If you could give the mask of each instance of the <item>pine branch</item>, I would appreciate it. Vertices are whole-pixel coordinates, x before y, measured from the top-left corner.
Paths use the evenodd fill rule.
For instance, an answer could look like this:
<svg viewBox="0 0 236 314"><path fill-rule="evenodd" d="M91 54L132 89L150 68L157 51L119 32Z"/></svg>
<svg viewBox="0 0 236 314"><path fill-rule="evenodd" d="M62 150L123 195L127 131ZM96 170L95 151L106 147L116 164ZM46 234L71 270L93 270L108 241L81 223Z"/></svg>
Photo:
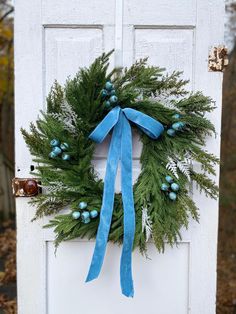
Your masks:
<svg viewBox="0 0 236 314"><path fill-rule="evenodd" d="M216 184L209 178L204 174L202 173L196 173L196 172L192 170L191 173L191 178L196 182L198 187L199 187L201 193L202 191L206 194L205 195L210 197L214 199L217 199L219 190Z"/></svg>

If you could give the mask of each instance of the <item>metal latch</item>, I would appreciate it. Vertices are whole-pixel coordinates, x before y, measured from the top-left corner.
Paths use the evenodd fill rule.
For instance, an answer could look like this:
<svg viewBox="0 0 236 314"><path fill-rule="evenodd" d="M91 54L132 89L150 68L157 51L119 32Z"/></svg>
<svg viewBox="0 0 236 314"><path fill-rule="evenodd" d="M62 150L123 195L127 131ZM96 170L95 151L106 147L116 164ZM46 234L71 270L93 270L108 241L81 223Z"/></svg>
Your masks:
<svg viewBox="0 0 236 314"><path fill-rule="evenodd" d="M30 197L35 196L42 192L42 190L40 186L40 182L37 179L33 178L14 178L12 181L12 183L13 195L17 197Z"/></svg>
<svg viewBox="0 0 236 314"><path fill-rule="evenodd" d="M218 71L222 72L228 64L229 63L228 56L228 52L227 48L223 45L216 47L212 47L210 50L208 60L208 67L209 71L213 71L214 72Z"/></svg>

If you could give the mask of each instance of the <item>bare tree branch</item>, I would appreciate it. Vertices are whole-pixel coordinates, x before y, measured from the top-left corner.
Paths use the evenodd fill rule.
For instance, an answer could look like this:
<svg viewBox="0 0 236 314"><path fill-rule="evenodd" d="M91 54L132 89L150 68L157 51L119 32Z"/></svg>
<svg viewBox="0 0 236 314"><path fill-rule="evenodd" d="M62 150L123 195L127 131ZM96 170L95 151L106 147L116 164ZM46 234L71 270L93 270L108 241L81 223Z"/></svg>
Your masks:
<svg viewBox="0 0 236 314"><path fill-rule="evenodd" d="M0 16L0 22L1 22L10 14L14 11L14 9L12 6L6 13L5 12L1 18Z"/></svg>

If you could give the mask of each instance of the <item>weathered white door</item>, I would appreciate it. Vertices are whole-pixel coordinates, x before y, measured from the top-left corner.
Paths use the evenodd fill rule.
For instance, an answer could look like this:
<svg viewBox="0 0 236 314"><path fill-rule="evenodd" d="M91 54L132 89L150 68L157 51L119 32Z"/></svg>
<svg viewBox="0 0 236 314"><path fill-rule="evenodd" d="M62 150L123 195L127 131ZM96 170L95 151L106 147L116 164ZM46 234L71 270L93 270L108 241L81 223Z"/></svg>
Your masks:
<svg viewBox="0 0 236 314"><path fill-rule="evenodd" d="M135 59L146 56L150 56L149 63L166 67L168 71L175 70L183 70L185 78L190 79L189 89L202 91L216 100L217 108L211 117L215 124L218 135L216 139L210 138L207 144L210 151L218 155L220 146L221 92L222 73L208 72L208 50L210 46L221 44L223 39L224 0L109 0L36 0L32 1L16 0L15 29L16 101L16 121L15 125L16 145L16 176L27 178L32 164L30 155L19 132L21 126L25 127L37 117L39 110L45 108L45 97L54 79L63 83L68 75L74 75L80 66L87 65L102 52L115 48L116 52L111 65L131 65ZM153 243L149 243L149 255L152 259L146 260L135 251L133 265L135 288L135 299L127 299L120 294L119 279L119 270L120 248L110 245L108 251L102 273L98 280L88 284L84 283L94 245L93 241L73 241L61 245L55 258L52 231L42 230L41 226L47 221L30 222L35 210L27 204L27 198L17 198L18 254L18 300L19 314L118 314L122 313L137 314L145 313L154 314L215 314L217 225L218 217L218 203L202 196L194 189L193 197L201 209L201 224L191 223L188 232L183 231L183 239L175 249L167 248L164 255L156 253ZM105 163L104 149L99 149L98 153L100 161L98 167L102 174ZM138 157L138 148L134 157Z"/></svg>

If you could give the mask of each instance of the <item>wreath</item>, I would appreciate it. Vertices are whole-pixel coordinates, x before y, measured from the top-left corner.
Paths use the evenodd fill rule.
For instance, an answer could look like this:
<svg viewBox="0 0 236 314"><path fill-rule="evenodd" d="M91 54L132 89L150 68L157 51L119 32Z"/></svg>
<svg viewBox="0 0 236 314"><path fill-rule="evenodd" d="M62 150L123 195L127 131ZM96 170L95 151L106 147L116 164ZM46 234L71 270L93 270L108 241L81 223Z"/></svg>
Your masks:
<svg viewBox="0 0 236 314"><path fill-rule="evenodd" d="M63 87L55 82L47 98L47 112L42 112L35 124L31 123L29 132L22 128L22 133L37 166L36 174L40 179L43 192L29 202L37 207L35 219L48 215L55 215L46 227L53 227L56 235L55 240L56 247L61 242L80 237L94 238L98 237L92 262L87 280L94 279L98 276L104 256L106 241L123 243L121 283L123 293L128 296L133 296L131 265L131 250L139 246L141 254L146 254L147 242L151 236L158 251L163 251L166 243L172 246L181 238L181 227L187 228L190 219L199 220L199 212L189 192L189 187L195 182L199 189L212 198L218 198L218 188L210 176L215 174L215 165L219 160L212 154L207 152L204 147L206 138L215 132L214 126L205 115L215 109L215 103L200 92L187 92L185 86L189 82L181 79L181 72L174 72L168 76L162 68L147 65L147 58L137 61L129 68L108 71L110 52L96 59L89 68L81 68L75 78L68 78ZM97 144L93 141L102 142L110 130L112 135L108 156L105 181L99 178L93 164L94 153ZM132 142L131 127L137 129L142 145L142 150L140 158L141 171L132 188L132 164ZM119 160L121 164L121 177L122 193L114 193L114 178ZM201 171L196 171L195 163L201 164ZM57 213L66 207L67 211L60 214ZM135 216L132 210L132 205L135 210ZM103 244L99 246L102 238Z"/></svg>

